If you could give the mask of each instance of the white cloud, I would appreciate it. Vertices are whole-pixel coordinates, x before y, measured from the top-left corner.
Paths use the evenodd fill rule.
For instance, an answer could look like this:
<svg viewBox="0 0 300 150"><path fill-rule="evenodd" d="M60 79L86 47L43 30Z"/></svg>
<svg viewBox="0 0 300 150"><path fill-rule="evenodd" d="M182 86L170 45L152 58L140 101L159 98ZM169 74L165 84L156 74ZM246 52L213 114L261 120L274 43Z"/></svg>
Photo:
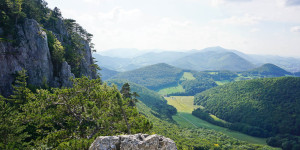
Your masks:
<svg viewBox="0 0 300 150"><path fill-rule="evenodd" d="M283 54L288 54L293 51L299 51L298 47L300 40L300 36L291 33L294 32L300 32L298 28L292 26L300 24L300 11L299 7L288 7L285 0L200 0L179 0L170 5L166 1L154 0L149 1L129 0L125 2L121 0L49 0L49 3L53 2L51 6L58 6L62 11L64 17L75 19L80 24L89 32L94 34L93 42L97 50L101 50L115 48L122 48L131 47L141 49L199 49L207 47L220 45L229 48L241 50L250 53L266 53L279 54L284 49ZM212 7L211 4L213 4L219 7ZM289 29L292 32L285 32ZM159 3L160 7L155 7ZM278 33L274 36L272 33Z"/></svg>
<svg viewBox="0 0 300 150"><path fill-rule="evenodd" d="M261 30L258 28L253 28L249 31L254 33L255 32L259 32Z"/></svg>
<svg viewBox="0 0 300 150"><path fill-rule="evenodd" d="M290 31L293 32L300 32L300 26L295 26L291 28Z"/></svg>
<svg viewBox="0 0 300 150"><path fill-rule="evenodd" d="M243 15L245 16L233 16L229 18L219 20L215 20L212 22L217 23L219 23L227 25L243 25L241 26L255 25L259 23L262 19L259 17L254 16L247 14Z"/></svg>
<svg viewBox="0 0 300 150"><path fill-rule="evenodd" d="M84 0L82 1L88 4L95 5L99 5L104 2L109 1L111 0Z"/></svg>
<svg viewBox="0 0 300 150"><path fill-rule="evenodd" d="M212 6L216 6L227 3L228 2L248 2L253 0L211 0L211 4Z"/></svg>

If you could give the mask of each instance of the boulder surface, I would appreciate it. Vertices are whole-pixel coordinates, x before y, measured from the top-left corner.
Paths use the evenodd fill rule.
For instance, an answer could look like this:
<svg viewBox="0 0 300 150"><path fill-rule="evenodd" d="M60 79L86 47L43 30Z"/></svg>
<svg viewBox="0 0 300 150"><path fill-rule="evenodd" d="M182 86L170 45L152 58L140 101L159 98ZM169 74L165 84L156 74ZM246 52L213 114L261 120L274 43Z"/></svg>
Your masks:
<svg viewBox="0 0 300 150"><path fill-rule="evenodd" d="M168 138L159 135L153 134L155 135L140 134L136 134L134 135L129 135L109 136L101 136L96 139L92 144L89 149L90 150L178 150L174 141Z"/></svg>

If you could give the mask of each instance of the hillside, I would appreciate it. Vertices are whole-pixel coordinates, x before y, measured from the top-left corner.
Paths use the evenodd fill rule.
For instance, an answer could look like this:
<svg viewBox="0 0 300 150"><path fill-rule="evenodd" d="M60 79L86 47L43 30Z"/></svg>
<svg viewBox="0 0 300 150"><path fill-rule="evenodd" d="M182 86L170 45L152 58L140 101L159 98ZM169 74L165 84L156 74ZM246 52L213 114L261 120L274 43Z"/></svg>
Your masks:
<svg viewBox="0 0 300 150"><path fill-rule="evenodd" d="M163 120L156 115L159 114L144 104L140 102L137 104L138 110L148 118L153 124L153 128L150 132L162 135L170 138L175 141L176 145L179 150L184 149L182 150L212 149L253 149L261 150L263 149L268 150L275 149L268 146L264 146L260 145L250 144L246 142L238 140L216 131L203 128L183 128L176 124Z"/></svg>
<svg viewBox="0 0 300 150"><path fill-rule="evenodd" d="M243 73L250 75L260 76L273 77L279 77L289 75L291 75L291 73L273 64L267 63L269 64L265 64L257 68L244 72Z"/></svg>
<svg viewBox="0 0 300 150"><path fill-rule="evenodd" d="M114 76L118 74L119 72L105 68L106 67L101 67L101 70L97 72L100 72L101 78L103 81L107 80Z"/></svg>
<svg viewBox="0 0 300 150"><path fill-rule="evenodd" d="M300 78L294 77L281 77L279 78L267 78L235 82L216 87L203 92L196 95L194 103L205 107L205 110L215 115L220 118L232 123L236 123L236 128L242 128L248 125L260 128L257 132L261 131L261 134L265 134L263 130L267 131L269 135L289 133L295 135L300 135L299 125L300 115L299 109L300 103Z"/></svg>
<svg viewBox="0 0 300 150"><path fill-rule="evenodd" d="M160 118L165 119L170 119L172 115L175 115L177 111L176 110L173 106L168 105L166 100L161 96L155 92L144 87L140 85L126 81L127 80L108 80L107 83L109 84L113 84L117 85L119 89L121 88L123 84L128 83L129 83L130 87L132 92L137 92L139 95L138 99L154 111L157 112L157 116Z"/></svg>
<svg viewBox="0 0 300 150"><path fill-rule="evenodd" d="M240 56L252 63L256 65L260 65L268 63L274 64L279 67L290 72L299 72L300 70L300 68L297 66L300 66L300 59L298 58L289 57L285 57L269 55L260 55L250 54L236 53Z"/></svg>
<svg viewBox="0 0 300 150"><path fill-rule="evenodd" d="M239 71L248 70L254 68L254 65L249 62L236 54L232 52L220 51L199 51L201 52L194 53L192 54L179 59L171 63L171 65L182 68L200 71L207 70L222 70Z"/></svg>
<svg viewBox="0 0 300 150"><path fill-rule="evenodd" d="M148 66L138 69L131 71L123 72L113 77L113 79L125 79L131 82L133 82L146 87L150 89L155 90L160 89L167 86L172 86L177 85L177 82L181 77L183 73L183 70L169 65L164 63L159 63L161 64L157 64Z"/></svg>

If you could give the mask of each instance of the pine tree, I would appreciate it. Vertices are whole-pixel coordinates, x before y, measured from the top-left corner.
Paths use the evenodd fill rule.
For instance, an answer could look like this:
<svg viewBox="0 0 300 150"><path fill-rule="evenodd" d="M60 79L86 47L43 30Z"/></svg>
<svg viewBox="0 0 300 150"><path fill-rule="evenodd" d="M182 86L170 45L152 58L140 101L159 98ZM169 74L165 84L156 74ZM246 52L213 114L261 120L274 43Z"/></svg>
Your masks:
<svg viewBox="0 0 300 150"><path fill-rule="evenodd" d="M122 87L120 92L121 92L124 98L126 99L127 98L131 98L131 95L133 94L130 93L131 91L129 83L125 83Z"/></svg>
<svg viewBox="0 0 300 150"><path fill-rule="evenodd" d="M13 90L13 95L11 95L11 97L13 101L16 105L20 105L24 104L28 101L29 97L29 95L31 92L27 87L27 81L26 81L28 77L26 74L27 71L24 69L22 69L22 70L18 72L18 76L16 78L15 84L13 85L14 91Z"/></svg>

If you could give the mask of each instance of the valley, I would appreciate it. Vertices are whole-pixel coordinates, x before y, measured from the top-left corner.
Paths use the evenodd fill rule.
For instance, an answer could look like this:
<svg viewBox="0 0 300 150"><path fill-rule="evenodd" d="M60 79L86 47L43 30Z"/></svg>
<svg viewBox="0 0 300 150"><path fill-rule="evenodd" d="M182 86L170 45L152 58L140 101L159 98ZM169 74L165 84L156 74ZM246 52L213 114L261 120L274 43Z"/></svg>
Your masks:
<svg viewBox="0 0 300 150"><path fill-rule="evenodd" d="M165 98L168 102L168 104L174 106L177 110L177 114L171 117L180 125L178 126L189 128L204 128L214 130L223 133L228 136L231 137L254 144L259 144L266 145L266 139L264 138L259 138L251 136L238 132L229 130L229 129L212 124L199 118L192 115L192 111L197 108L204 108L201 106L193 105L194 96L171 96L169 97L165 97Z"/></svg>
<svg viewBox="0 0 300 150"><path fill-rule="evenodd" d="M126 149L122 142L134 147L133 150L141 149L136 143L118 138L110 140L116 143L104 147L94 140L105 136L112 137L136 135L139 140L152 142L148 136L158 137L155 143L161 145L151 149L162 150L163 137L169 138L173 150L207 150L300 150L300 59L296 32L300 32L300 26L291 20L296 17L288 13L288 4L283 7L287 11L276 17L287 16L274 22L277 18L265 20L265 14L253 13L247 9L244 16L232 12L243 12L239 9L257 2L252 0L190 1L173 1L171 6L168 1L159 1L160 6L150 1L138 1L126 2L119 0L110 1L90 0L65 0L61 3L53 0L0 0L0 149L6 150L17 149L72 149L93 150L92 142L101 149ZM246 5L230 12L226 12L237 3ZM241 48L241 51L220 47L227 46L233 48ZM54 5L62 5L62 11ZM257 4L258 8L270 9ZM233 22L242 22L237 24L232 27ZM148 150L150 144L145 144ZM219 2L217 9L214 5ZM251 30L260 30L257 33ZM253 25L241 25L245 23ZM277 41L281 41L278 46Z"/></svg>

